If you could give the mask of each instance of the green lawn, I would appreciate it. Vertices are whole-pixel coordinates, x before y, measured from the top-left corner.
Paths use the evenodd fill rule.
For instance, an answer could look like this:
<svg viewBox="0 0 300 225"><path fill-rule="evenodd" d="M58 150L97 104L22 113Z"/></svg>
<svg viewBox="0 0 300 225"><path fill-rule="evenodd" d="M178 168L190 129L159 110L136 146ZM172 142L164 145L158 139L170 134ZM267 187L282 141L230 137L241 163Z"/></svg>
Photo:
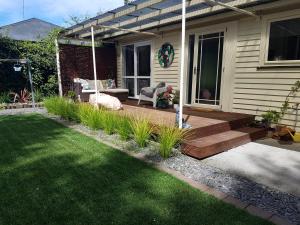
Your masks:
<svg viewBox="0 0 300 225"><path fill-rule="evenodd" d="M55 122L38 115L29 115L25 116L0 116L0 225L10 225L14 224L25 225L91 225L98 224L105 225L114 224L127 225L132 224L195 225L239 225L243 224L264 225L268 223L220 201L195 189L165 173L161 172L142 162L63 126Z"/></svg>

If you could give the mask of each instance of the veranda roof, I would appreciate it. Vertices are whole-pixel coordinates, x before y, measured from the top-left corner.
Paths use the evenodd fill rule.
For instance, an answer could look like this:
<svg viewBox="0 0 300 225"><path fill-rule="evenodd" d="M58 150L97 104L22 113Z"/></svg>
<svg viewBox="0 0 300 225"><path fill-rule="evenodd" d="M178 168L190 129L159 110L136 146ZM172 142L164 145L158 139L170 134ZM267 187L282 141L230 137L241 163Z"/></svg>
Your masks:
<svg viewBox="0 0 300 225"><path fill-rule="evenodd" d="M107 39L131 33L142 32L151 35L155 35L154 33L146 32L144 31L154 28L168 25L169 24L181 22L182 0L138 0L100 15L64 30L63 36L77 38L91 38L91 26L93 26L95 30L95 36L99 39ZM198 17L203 17L212 15L230 10L240 11L242 13L255 16L255 14L253 13L242 9L252 6L262 4L277 0L188 0L186 3L186 19L189 20Z"/></svg>

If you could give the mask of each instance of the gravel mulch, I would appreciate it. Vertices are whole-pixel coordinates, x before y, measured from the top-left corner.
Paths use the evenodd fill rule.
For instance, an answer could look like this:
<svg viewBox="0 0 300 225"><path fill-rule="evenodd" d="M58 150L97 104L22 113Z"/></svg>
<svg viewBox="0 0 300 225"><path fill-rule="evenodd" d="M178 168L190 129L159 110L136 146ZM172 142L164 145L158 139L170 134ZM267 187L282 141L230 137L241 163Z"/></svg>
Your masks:
<svg viewBox="0 0 300 225"><path fill-rule="evenodd" d="M47 114L47 111L43 108L19 108L17 109L5 109L1 110L0 108L0 115L14 115L29 114L34 113Z"/></svg>
<svg viewBox="0 0 300 225"><path fill-rule="evenodd" d="M158 153L158 144L152 141L147 148L141 149L140 150L134 141L123 142L118 135L107 135L101 131L93 131L86 127L80 124L77 124L62 120L57 117L47 115L51 118L65 125L83 133L93 137L102 142L117 148L123 151L130 151L139 152L145 155L148 161L177 171L189 178L202 184L204 184L229 195L239 199L244 202L273 213L295 225L300 225L300 197L299 197L273 189L252 181L246 178L225 172L217 168L209 166L196 159L181 154L179 150L174 149L172 157L165 160L160 157ZM15 109L11 110L4 110L0 111L0 115L12 115L26 113L41 113L47 116L46 110L41 109Z"/></svg>

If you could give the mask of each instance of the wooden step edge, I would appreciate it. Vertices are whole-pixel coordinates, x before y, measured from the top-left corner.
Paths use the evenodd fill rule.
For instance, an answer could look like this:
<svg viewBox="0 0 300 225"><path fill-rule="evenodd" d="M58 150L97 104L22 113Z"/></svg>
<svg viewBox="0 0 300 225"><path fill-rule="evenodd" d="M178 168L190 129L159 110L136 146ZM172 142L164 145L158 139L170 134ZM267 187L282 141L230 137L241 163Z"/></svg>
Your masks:
<svg viewBox="0 0 300 225"><path fill-rule="evenodd" d="M251 141L253 141L264 138L267 136L267 130L264 128L245 127L235 130L237 131L248 134L251 139Z"/></svg>
<svg viewBox="0 0 300 225"><path fill-rule="evenodd" d="M199 138L201 138L213 135L220 133L227 132L225 131L230 131L231 129L229 122L225 121L227 122L224 122L207 126L197 128L193 128L190 130L185 138L185 140L191 140Z"/></svg>
<svg viewBox="0 0 300 225"><path fill-rule="evenodd" d="M220 153L250 142L251 142L250 136L247 134L243 134L245 135L240 136L227 140L226 140L220 142L216 142L215 144L200 148L185 141L182 145L182 153L193 157L199 159L203 159Z"/></svg>

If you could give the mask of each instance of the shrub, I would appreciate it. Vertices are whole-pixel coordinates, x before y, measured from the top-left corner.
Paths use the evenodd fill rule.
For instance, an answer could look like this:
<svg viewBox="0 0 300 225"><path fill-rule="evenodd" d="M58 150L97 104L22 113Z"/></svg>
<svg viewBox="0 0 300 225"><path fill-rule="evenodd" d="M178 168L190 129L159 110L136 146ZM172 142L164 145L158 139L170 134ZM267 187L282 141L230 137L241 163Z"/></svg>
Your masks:
<svg viewBox="0 0 300 225"><path fill-rule="evenodd" d="M131 137L132 133L132 119L128 116L124 116L119 115L116 119L116 125L117 123L116 131L120 136L122 140L127 140Z"/></svg>
<svg viewBox="0 0 300 225"><path fill-rule="evenodd" d="M104 110L102 109L98 109L91 105L87 104L80 104L79 107L78 112L78 116L81 123L95 130L97 130L103 128L103 116Z"/></svg>
<svg viewBox="0 0 300 225"><path fill-rule="evenodd" d="M40 89L36 89L34 92L35 103L36 102L42 102L44 99L45 98L43 94Z"/></svg>
<svg viewBox="0 0 300 225"><path fill-rule="evenodd" d="M48 112L52 114L59 115L57 105L59 104L60 98L58 97L52 97L50 98L46 98L44 101L44 105Z"/></svg>
<svg viewBox="0 0 300 225"><path fill-rule="evenodd" d="M132 130L134 139L140 147L145 147L147 144L147 142L150 138L153 131L153 128L149 121L146 119L134 119L132 123Z"/></svg>
<svg viewBox="0 0 300 225"><path fill-rule="evenodd" d="M105 132L106 133L110 135L117 131L116 127L118 115L114 112L110 111L104 111L103 109L103 116L102 114L103 124L103 128Z"/></svg>
<svg viewBox="0 0 300 225"><path fill-rule="evenodd" d="M12 97L14 103L18 102L19 103L27 103L32 100L32 97L31 92L29 92L25 87L24 89L19 92L20 93L12 92L10 94Z"/></svg>
<svg viewBox="0 0 300 225"><path fill-rule="evenodd" d="M9 92L2 92L4 93L0 93L0 104L3 103L10 103L11 102L11 98Z"/></svg>
<svg viewBox="0 0 300 225"><path fill-rule="evenodd" d="M66 97L74 101L76 101L77 97L75 92L73 91L68 91Z"/></svg>
<svg viewBox="0 0 300 225"><path fill-rule="evenodd" d="M173 127L161 126L159 130L158 138L159 142L159 150L160 154L163 158L167 158L171 155L173 147L177 144L183 139L185 135L185 131L180 129L176 127Z"/></svg>
<svg viewBox="0 0 300 225"><path fill-rule="evenodd" d="M44 104L49 113L50 113L61 116L62 118L74 121L79 121L78 114L78 105L71 101L67 99L59 97L52 97L45 99Z"/></svg>

